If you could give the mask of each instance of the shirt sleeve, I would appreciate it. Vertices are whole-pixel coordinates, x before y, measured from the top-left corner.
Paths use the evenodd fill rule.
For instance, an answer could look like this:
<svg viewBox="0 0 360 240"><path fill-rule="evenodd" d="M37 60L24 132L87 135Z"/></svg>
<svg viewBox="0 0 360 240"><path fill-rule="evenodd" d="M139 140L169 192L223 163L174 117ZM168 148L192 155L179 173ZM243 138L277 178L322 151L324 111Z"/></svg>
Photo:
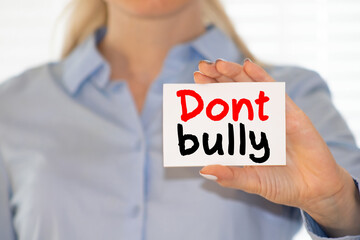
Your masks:
<svg viewBox="0 0 360 240"><path fill-rule="evenodd" d="M0 154L0 239L3 240L14 240L16 239L15 234L13 227L12 220L12 213L10 205L10 197L11 193L9 180L6 171L5 165L1 156Z"/></svg>
<svg viewBox="0 0 360 240"><path fill-rule="evenodd" d="M360 151L350 130L345 121L337 110L332 101L330 92L328 87L324 80L316 73L311 71L297 69L294 76L295 80L292 82L287 90L289 95L294 101L309 117L316 128L322 136L330 149L337 163L343 167L352 175L354 179L360 179ZM323 239L329 239L319 225L306 212L301 211L302 217L306 228L313 240ZM360 240L360 236L346 236L336 239L347 240ZM356 180L354 180L357 187L358 187Z"/></svg>

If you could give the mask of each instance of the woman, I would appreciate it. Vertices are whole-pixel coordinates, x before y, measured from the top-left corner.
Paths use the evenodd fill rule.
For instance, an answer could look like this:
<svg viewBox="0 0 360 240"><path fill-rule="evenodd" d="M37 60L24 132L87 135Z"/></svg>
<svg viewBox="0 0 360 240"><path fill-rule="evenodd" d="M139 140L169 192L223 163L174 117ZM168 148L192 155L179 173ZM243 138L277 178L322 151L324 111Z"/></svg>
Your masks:
<svg viewBox="0 0 360 240"><path fill-rule="evenodd" d="M178 0L174 1L156 0L129 1L123 0L75 0L63 61L34 68L3 84L0 89L0 238L5 240L26 239L290 239L298 229L303 218L311 236L315 239L355 235L344 239L360 239L360 201L357 183L352 179L360 176L359 162L360 154L346 125L331 103L326 85L317 74L299 68L281 67L268 67L266 72L258 65L248 61L240 66L246 56L254 59L235 34L219 3L214 0ZM215 180L225 188L199 177L197 168L162 169L162 84L166 82L192 82L194 78L197 83L210 83L236 81L286 81L289 95L286 100L287 128L287 167L241 167L207 166L199 172L206 178ZM309 118L298 107L302 108Z"/></svg>

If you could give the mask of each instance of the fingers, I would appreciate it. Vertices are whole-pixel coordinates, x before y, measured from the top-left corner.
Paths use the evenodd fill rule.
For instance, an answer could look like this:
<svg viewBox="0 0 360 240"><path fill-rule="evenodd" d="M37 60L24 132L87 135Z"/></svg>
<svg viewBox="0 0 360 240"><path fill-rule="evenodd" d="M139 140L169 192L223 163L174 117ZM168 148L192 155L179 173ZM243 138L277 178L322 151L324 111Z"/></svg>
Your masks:
<svg viewBox="0 0 360 240"><path fill-rule="evenodd" d="M225 60L220 60L216 62L215 66L217 71L223 75L231 79L236 82L251 82L253 81L246 73L241 65L233 62L223 61Z"/></svg>
<svg viewBox="0 0 360 240"><path fill-rule="evenodd" d="M294 133L294 132L298 132L300 128L305 124L303 123L309 121L306 116L298 106L294 103L290 97L286 94L286 123L287 129L286 127L288 137ZM262 68L258 65L250 61L245 61L244 63L243 70L253 81L258 82L275 82L275 80Z"/></svg>
<svg viewBox="0 0 360 240"><path fill-rule="evenodd" d="M275 82L275 80L262 68L258 65L254 63L249 60L245 60L243 68L244 68L244 70L251 79L256 82Z"/></svg>
<svg viewBox="0 0 360 240"><path fill-rule="evenodd" d="M199 62L199 68L200 72L207 76L216 80L219 82L249 82L253 81L258 82L274 82L275 80L262 68L258 65L248 60L245 61L243 67L239 64L233 62L229 62L221 59L219 59L214 63L204 60Z"/></svg>
<svg viewBox="0 0 360 240"><path fill-rule="evenodd" d="M259 193L260 181L255 171L250 167L236 167L217 165L209 165L200 170L200 174L216 176L216 182L222 186L232 188L239 189L251 193Z"/></svg>
<svg viewBox="0 0 360 240"><path fill-rule="evenodd" d="M216 83L217 81L216 79L209 77L205 75L198 71L194 72L194 77L195 83L201 84L212 83Z"/></svg>
<svg viewBox="0 0 360 240"><path fill-rule="evenodd" d="M216 68L214 63L206 60L203 60L199 62L198 67L200 72L212 78L216 79L216 78L221 76L221 74L217 72Z"/></svg>
<svg viewBox="0 0 360 240"><path fill-rule="evenodd" d="M201 61L199 64L199 68L201 72L194 72L194 78L197 83L205 83L228 82L275 82L275 80L262 68L258 65L250 61L245 61L243 67L239 64L219 59L214 63L207 61ZM286 129L288 137L293 135L297 136L297 134L301 129L301 127L309 125L309 121L306 116L296 104L286 94Z"/></svg>
<svg viewBox="0 0 360 240"><path fill-rule="evenodd" d="M218 82L249 82L254 81L247 74L243 69L243 68L244 67L239 64L233 62L229 62L221 59L217 59L215 63L208 61L204 60L199 62L199 69L202 74L206 76L214 79Z"/></svg>
<svg viewBox="0 0 360 240"><path fill-rule="evenodd" d="M233 82L233 80L232 79L225 76L217 71L216 66L217 62L221 60L217 60L215 63L204 60L202 61L200 61L198 66L201 73L211 78L216 79L217 82Z"/></svg>
<svg viewBox="0 0 360 240"><path fill-rule="evenodd" d="M287 142L289 146L294 146L292 145L301 146L303 149L312 147L314 143L310 140L314 138L318 138L320 139L318 134L315 134L316 130L311 121L301 109L294 103L290 97L286 93L286 101L285 99L286 107L285 106L286 114L286 128ZM247 74L253 81L260 82L275 82L275 80L262 68L256 64L249 61L245 61L243 68ZM323 142L319 140L318 142Z"/></svg>

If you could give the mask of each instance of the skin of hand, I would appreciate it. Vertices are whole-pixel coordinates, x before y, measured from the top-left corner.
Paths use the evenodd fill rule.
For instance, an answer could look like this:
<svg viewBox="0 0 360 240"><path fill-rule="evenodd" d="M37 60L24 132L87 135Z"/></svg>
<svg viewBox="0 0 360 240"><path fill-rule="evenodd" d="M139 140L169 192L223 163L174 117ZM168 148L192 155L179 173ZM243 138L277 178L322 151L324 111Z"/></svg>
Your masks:
<svg viewBox="0 0 360 240"><path fill-rule="evenodd" d="M347 235L360 235L360 200L359 193L350 174L336 163L328 147L309 119L299 107L286 95L286 148L287 166L253 166L237 167L217 165L210 165L203 168L200 172L202 174L216 176L216 182L222 186L242 190L249 193L257 194L275 203L301 208L317 221L326 233L332 237L339 237ZM195 83L242 82L271 82L275 81L266 71L256 64L246 60L243 65L218 59L215 63L204 61L199 62L199 71L194 73Z"/></svg>

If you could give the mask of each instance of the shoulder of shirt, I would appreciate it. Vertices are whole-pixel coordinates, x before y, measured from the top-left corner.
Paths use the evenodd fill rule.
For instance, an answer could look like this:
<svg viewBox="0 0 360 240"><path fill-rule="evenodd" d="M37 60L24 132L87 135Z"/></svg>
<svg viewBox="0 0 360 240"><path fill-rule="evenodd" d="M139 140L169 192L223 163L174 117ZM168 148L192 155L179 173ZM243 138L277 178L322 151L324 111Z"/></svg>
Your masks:
<svg viewBox="0 0 360 240"><path fill-rule="evenodd" d="M58 67L59 63L52 62L44 64L28 69L21 73L15 76L9 78L3 81L0 85L0 103L4 100L10 100L14 98L18 98L26 94L26 95L30 93L34 94L41 91L46 88L49 83L53 84L56 76L55 72L57 67Z"/></svg>
<svg viewBox="0 0 360 240"><path fill-rule="evenodd" d="M286 90L289 96L293 98L300 97L305 94L315 90L322 89L329 92L329 88L323 78L315 71L301 67L295 66L290 66L292 65L287 66L283 65L283 66L270 65L265 67L266 71L277 81L286 83Z"/></svg>

